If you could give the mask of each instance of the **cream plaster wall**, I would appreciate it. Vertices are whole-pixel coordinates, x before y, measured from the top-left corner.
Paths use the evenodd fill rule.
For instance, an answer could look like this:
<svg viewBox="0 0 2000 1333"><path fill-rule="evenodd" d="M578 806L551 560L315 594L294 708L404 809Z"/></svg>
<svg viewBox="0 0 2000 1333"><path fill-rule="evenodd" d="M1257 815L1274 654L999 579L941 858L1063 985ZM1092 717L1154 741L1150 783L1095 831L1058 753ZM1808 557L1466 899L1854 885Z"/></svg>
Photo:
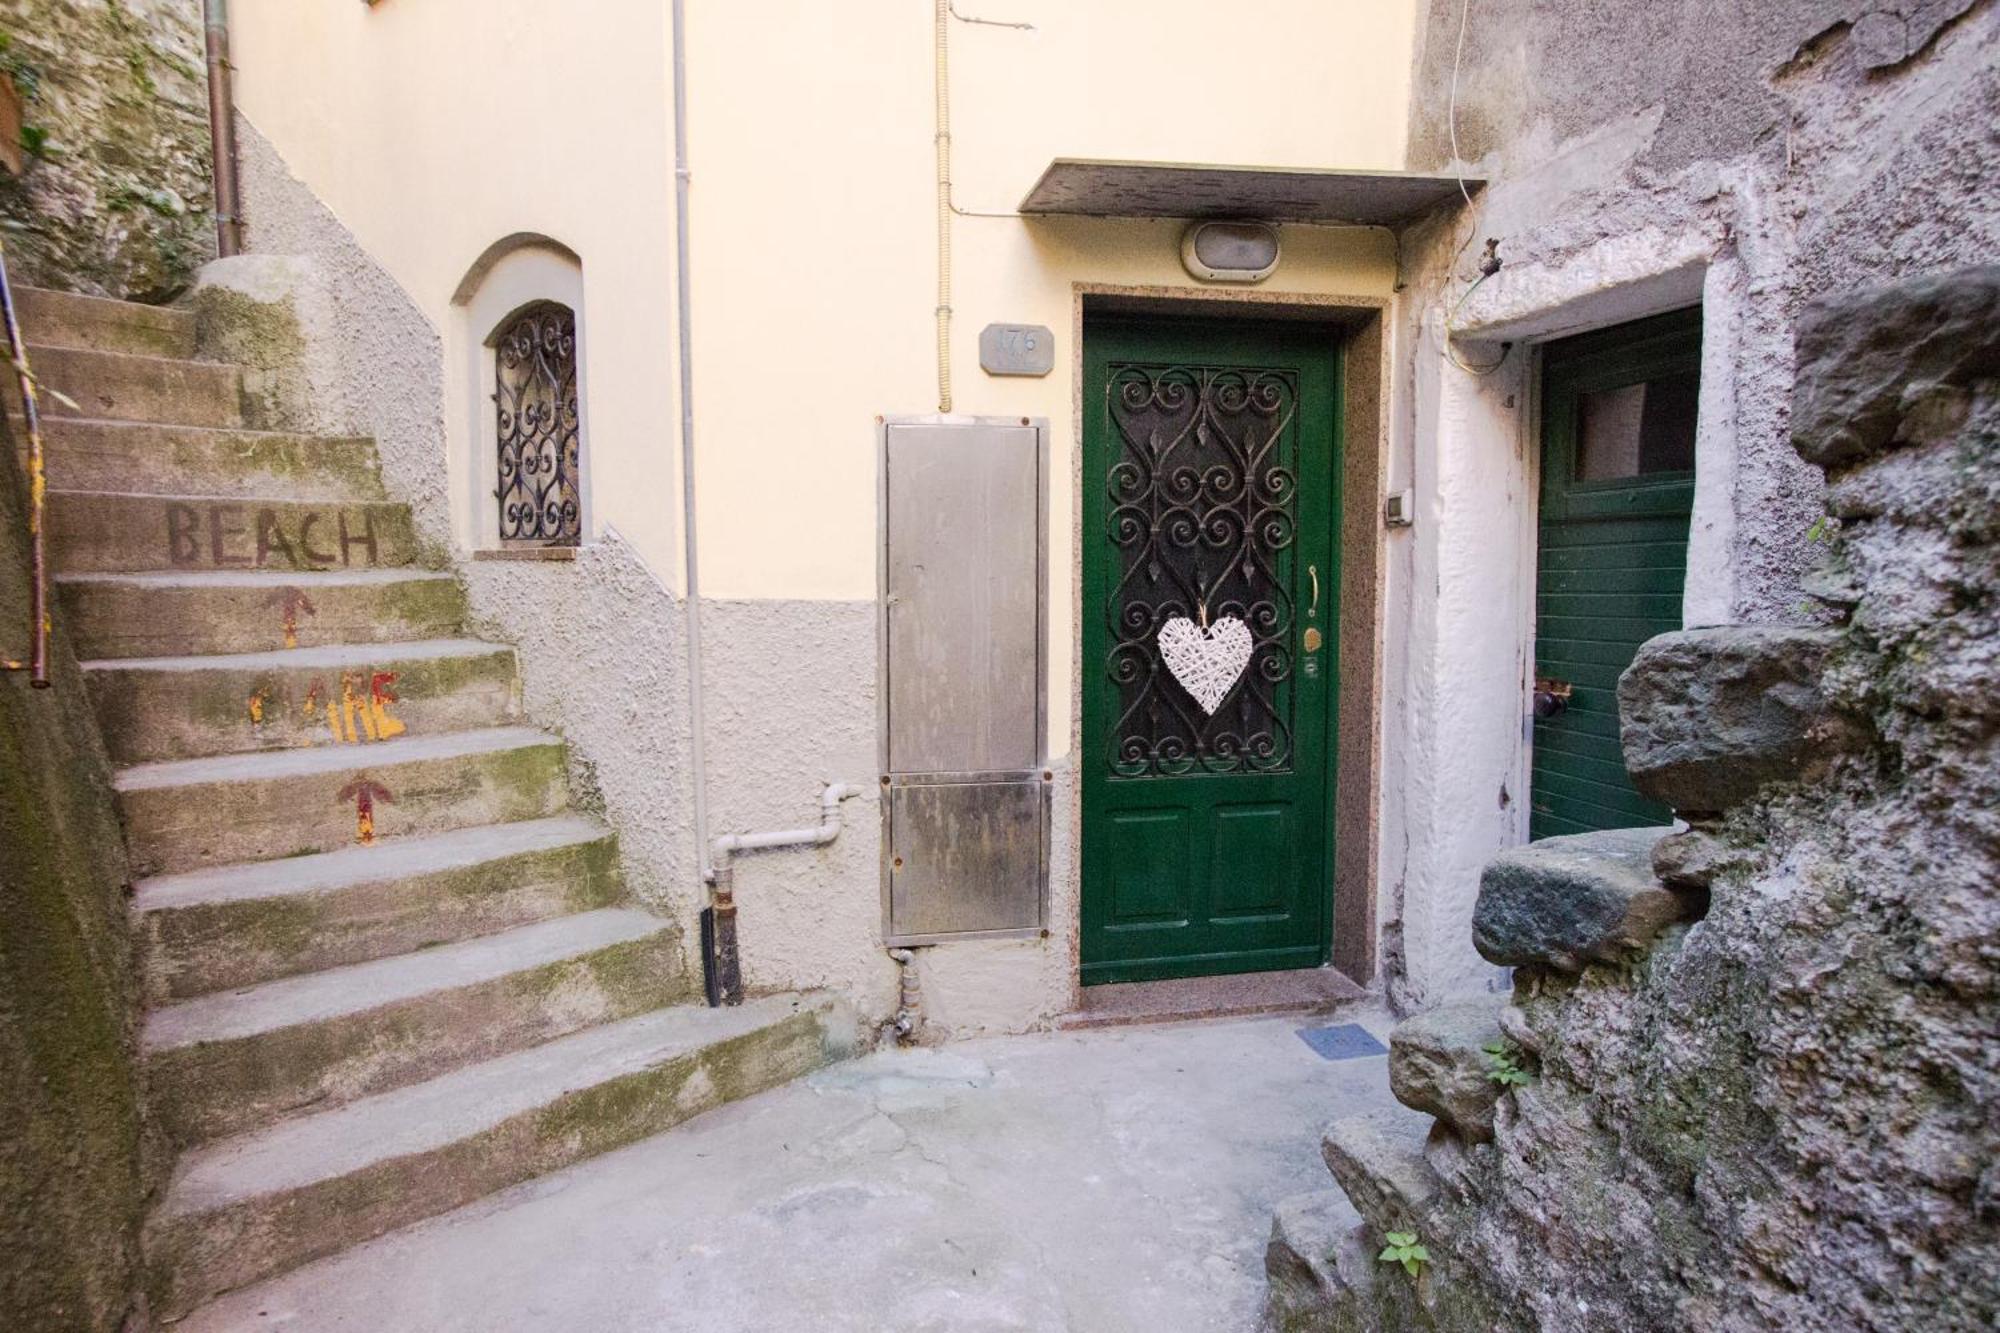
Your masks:
<svg viewBox="0 0 2000 1333"><path fill-rule="evenodd" d="M697 444L703 594L720 598L866 599L875 596L874 416L935 410L935 213L931 5L916 0L860 5L725 6L694 0L690 12ZM1264 31L1282 40L1224 59L1202 29L1219 11L1200 0L995 0L960 12L1034 24L1031 31L952 22L950 58L955 200L963 210L1009 212L1057 155L1399 169L1412 9L1404 0L1256 0L1229 10L1231 32ZM1072 474L1072 284L1192 285L1178 261L1178 223L973 216L953 219L954 412L1049 419L1053 477ZM1382 297L1394 285L1395 247L1386 232L1287 227L1282 264L1263 289ZM1049 733L1055 754L1067 750L1074 688L1068 637L1075 515L1067 487L1052 487ZM989 322L1045 324L1057 333L1056 370L1044 379L990 378L978 368L977 332Z"/></svg>
<svg viewBox="0 0 2000 1333"><path fill-rule="evenodd" d="M919 0L836 5L804 0L745 5L690 0L689 35L698 484L704 595L732 599L862 599L875 593L873 417L936 407L932 5ZM376 6L239 0L231 12L239 107L454 345L466 341L449 298L487 245L517 231L552 236L582 257L587 318L592 535L610 526L681 588L673 367L671 69L665 5L648 0L393 0ZM1222 19L1207 0L1012 0L982 17L1033 24L1031 30L950 23L955 199L966 210L1011 211L1052 158L1063 155L1394 169L1403 161L1414 0L1245 0ZM954 410L1050 418L1054 476L1068 476L1072 447L1069 329L1072 283L1185 284L1174 223L964 216L954 220ZM1394 248L1386 232L1290 227L1270 290L1381 296L1394 285ZM1058 332L1057 370L1044 380L992 379L977 368L977 331L993 321L1043 323ZM1069 733L1068 583L1052 579L1050 731L1059 754ZM1056 490L1050 567L1066 570L1074 554L1070 496ZM460 547L474 530L469 477L451 485ZM445 414L457 454L469 436L457 393Z"/></svg>
<svg viewBox="0 0 2000 1333"><path fill-rule="evenodd" d="M439 331L454 328L451 297L468 270L493 242L518 231L549 235L582 255L588 320L593 524L615 526L655 569L677 570L679 494L670 386L674 375L670 52L665 5L651 0L384 0L379 4L236 0L230 10L237 107ZM466 484L453 484L455 534L463 542ZM468 426L455 402L444 406L454 438Z"/></svg>
<svg viewBox="0 0 2000 1333"><path fill-rule="evenodd" d="M710 624L711 789L716 831L797 823L824 779L872 781L876 415L936 409L932 6L928 0L689 2L697 455L704 619ZM377 6L237 0L232 20L243 114L438 331L445 373L437 472L471 440L476 323L452 295L490 243L518 232L542 233L573 250L581 261L592 532L681 590L676 441L670 53L664 0L385 0ZM1405 135L1414 0L1246 0L1223 11L1205 0L959 0L960 12L1034 24L1030 30L950 24L956 200L966 210L1008 213L1057 155L1400 169ZM1049 749L1067 794L1074 722L1076 286L1188 287L1175 223L966 215L954 219L954 411L1045 418L1051 426ZM893 1002L894 973L881 955L873 811L857 801L841 843L823 853L773 852L739 868L747 968L757 986L839 984L872 1010ZM923 963L935 1016L955 1032L1031 1027L1069 1006L1074 983L1073 799L1060 799L1049 939L933 948ZM684 802L662 801L655 771L678 756L602 736L604 701L572 682L562 623L517 617L498 626L520 642L539 716L561 725L620 826L638 817L650 835L685 818ZM1280 268L1258 291L1388 300L1398 257L1387 232L1288 226ZM1043 379L990 378L977 367L977 333L987 322L1044 323L1056 336L1055 372ZM646 878L677 918L693 910L665 852L647 841ZM451 533L462 553L474 534L474 477L453 478ZM606 594L553 566L533 574L558 601ZM630 596L623 614L658 618L664 644L671 599ZM475 591L525 575L474 565ZM624 703L682 716L675 696Z"/></svg>

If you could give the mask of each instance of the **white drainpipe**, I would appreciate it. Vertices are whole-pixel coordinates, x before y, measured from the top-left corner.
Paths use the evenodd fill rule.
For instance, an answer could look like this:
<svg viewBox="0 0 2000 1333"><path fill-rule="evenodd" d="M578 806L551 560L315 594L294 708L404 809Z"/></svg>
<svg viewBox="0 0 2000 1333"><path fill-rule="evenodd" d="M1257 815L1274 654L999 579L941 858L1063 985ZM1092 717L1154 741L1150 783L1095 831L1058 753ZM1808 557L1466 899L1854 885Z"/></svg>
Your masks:
<svg viewBox="0 0 2000 1333"><path fill-rule="evenodd" d="M711 1004L739 1005L743 997L740 958L737 943L736 910L733 894L733 854L740 852L786 847L823 845L835 841L842 829L840 802L862 794L863 788L852 783L829 783L823 790L820 801L821 817L817 826L757 833L720 835L713 840L709 877L711 902L703 928L705 980Z"/></svg>
<svg viewBox="0 0 2000 1333"><path fill-rule="evenodd" d="M712 878L708 857L705 708L696 509L694 440L690 231L690 175L688 154L684 0L674 0L671 8L675 158L677 339L684 544L685 600L690 728L689 759L693 829L699 871L704 881Z"/></svg>

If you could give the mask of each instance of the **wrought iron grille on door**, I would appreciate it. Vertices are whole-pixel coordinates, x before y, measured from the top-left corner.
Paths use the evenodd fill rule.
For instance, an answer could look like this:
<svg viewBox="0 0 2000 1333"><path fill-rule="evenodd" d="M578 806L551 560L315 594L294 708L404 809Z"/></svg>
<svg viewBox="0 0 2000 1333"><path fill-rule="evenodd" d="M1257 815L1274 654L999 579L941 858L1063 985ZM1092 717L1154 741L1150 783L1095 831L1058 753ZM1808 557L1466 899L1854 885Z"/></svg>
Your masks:
<svg viewBox="0 0 2000 1333"><path fill-rule="evenodd" d="M1298 525L1297 378L1288 370L1127 363L1113 366L1106 407L1120 443L1108 476L1107 534L1116 550L1117 584L1105 607L1110 633L1105 669L1117 689L1117 718L1108 736L1110 770L1119 777L1288 772L1293 753L1293 547ZM1183 616L1205 626L1226 615L1241 619L1253 635L1250 659L1236 685L1211 716L1205 714L1165 667L1156 641L1165 622Z"/></svg>
<svg viewBox="0 0 2000 1333"><path fill-rule="evenodd" d="M494 339L499 540L505 545L572 546L580 543L579 417L575 317L571 309L551 302L528 307L505 324Z"/></svg>

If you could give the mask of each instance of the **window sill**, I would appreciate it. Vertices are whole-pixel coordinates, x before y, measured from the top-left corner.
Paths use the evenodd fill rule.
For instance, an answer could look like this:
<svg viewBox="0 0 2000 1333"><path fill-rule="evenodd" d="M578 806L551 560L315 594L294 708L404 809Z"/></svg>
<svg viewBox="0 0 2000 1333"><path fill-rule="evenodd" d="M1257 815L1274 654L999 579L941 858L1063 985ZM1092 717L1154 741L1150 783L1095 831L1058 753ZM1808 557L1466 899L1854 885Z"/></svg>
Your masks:
<svg viewBox="0 0 2000 1333"><path fill-rule="evenodd" d="M577 557L580 547L570 546L491 548L475 550L470 557L475 561L524 562L573 562Z"/></svg>

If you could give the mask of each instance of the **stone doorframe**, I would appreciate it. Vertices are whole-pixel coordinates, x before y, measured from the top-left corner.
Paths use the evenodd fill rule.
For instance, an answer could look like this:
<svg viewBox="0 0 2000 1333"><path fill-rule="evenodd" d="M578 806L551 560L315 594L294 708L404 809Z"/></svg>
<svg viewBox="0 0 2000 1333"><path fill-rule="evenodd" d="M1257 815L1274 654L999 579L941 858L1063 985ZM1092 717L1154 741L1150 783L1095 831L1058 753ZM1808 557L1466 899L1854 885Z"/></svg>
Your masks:
<svg viewBox="0 0 2000 1333"><path fill-rule="evenodd" d="M1280 319L1339 326L1343 335L1342 425L1343 439L1339 656L1338 731L1333 770L1335 849L1332 868L1331 965L1359 985L1370 985L1378 967L1379 819L1382 737L1384 531L1381 520L1388 439L1389 368L1384 337L1390 298L1316 293L1250 292L1193 287L1072 284L1071 370L1073 415L1071 461L1071 700L1069 748L1073 768L1083 760L1081 728L1083 588L1081 522L1083 487L1083 329L1085 312L1187 317ZM1080 1007L1080 933L1074 926L1081 902L1081 809L1079 772L1072 770L1062 788L1053 833L1071 849L1051 894L1052 923L1068 940L1071 1009Z"/></svg>

